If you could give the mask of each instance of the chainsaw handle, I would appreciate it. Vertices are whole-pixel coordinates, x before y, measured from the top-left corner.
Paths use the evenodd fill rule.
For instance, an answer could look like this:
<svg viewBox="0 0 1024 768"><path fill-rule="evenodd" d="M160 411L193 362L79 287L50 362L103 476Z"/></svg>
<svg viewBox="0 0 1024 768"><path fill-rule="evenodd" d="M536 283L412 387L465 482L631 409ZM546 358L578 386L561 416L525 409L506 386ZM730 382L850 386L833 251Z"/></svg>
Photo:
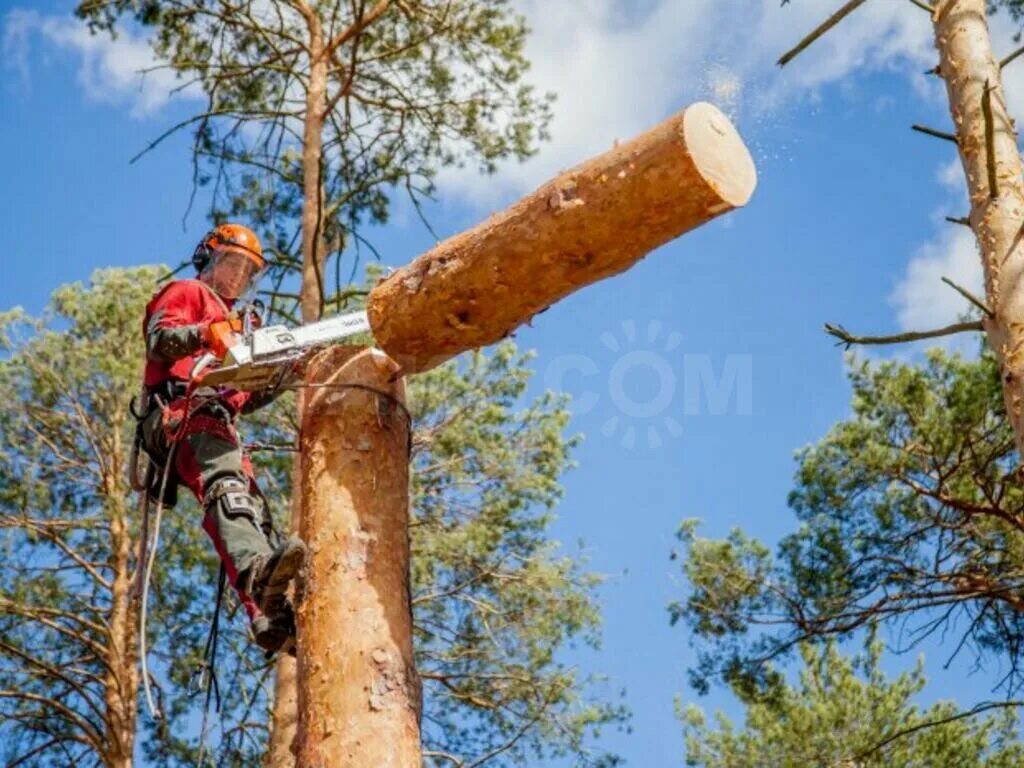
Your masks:
<svg viewBox="0 0 1024 768"><path fill-rule="evenodd" d="M220 359L213 352L207 352L198 358L190 371L189 376L190 382L196 382L201 381L203 376L208 368Z"/></svg>

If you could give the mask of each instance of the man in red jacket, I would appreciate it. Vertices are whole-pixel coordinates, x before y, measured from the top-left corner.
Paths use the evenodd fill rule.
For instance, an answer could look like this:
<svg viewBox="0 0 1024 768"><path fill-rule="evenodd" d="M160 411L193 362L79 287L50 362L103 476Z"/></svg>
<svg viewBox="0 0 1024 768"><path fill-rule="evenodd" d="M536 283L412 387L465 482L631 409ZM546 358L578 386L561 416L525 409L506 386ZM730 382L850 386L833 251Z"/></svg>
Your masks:
<svg viewBox="0 0 1024 768"><path fill-rule="evenodd" d="M173 507L178 483L188 487L205 509L203 526L212 540L229 579L249 614L254 641L268 653L292 649L294 634L294 615L285 593L302 562L305 549L298 537L290 537L274 548L268 539L272 532L267 504L255 481L252 466L241 445L235 427L236 416L267 404L273 396L200 386L187 398L190 374L198 358L210 349L214 324L239 321L237 307L246 312L244 299L252 293L266 264L258 237L245 226L223 223L205 236L192 256L198 279L173 281L158 291L147 306L143 329L147 354L144 378L149 410L142 424L142 445L156 466L162 468L171 461L164 500Z"/></svg>

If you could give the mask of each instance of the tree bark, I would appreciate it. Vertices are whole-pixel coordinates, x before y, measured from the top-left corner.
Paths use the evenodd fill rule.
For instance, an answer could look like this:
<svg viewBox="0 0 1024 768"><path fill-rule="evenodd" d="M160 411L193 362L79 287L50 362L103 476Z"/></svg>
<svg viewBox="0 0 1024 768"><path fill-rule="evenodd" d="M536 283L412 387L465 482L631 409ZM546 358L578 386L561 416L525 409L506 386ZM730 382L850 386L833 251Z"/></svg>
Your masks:
<svg viewBox="0 0 1024 768"><path fill-rule="evenodd" d="M940 57L939 73L946 83L949 104L971 205L970 222L979 246L984 272L987 303L993 314L982 319L989 342L999 361L1005 405L1015 433L1018 453L1024 457L1024 244L1022 240L1022 217L1024 213L1024 187L1015 126L1007 111L998 61L993 54L985 10L985 0L944 0L937 5L933 18L935 41Z"/></svg>
<svg viewBox="0 0 1024 768"><path fill-rule="evenodd" d="M297 676L296 661L289 656L283 655L277 660L270 730L270 739L264 764L266 768L290 768L295 765L295 741L298 721L296 680Z"/></svg>
<svg viewBox="0 0 1024 768"><path fill-rule="evenodd" d="M106 670L104 674L105 723L107 748L104 758L106 768L132 768L137 722L139 677L138 666L138 603L134 596L132 567L133 544L136 549L134 561L139 562L138 553L142 546L141 538L134 543L128 526L129 511L125 501L131 493L121 480L125 473L119 459L123 450L119 432L116 427L113 434L112 464L103 475L104 494L110 505L110 531L112 578L111 587L111 605L108 626ZM119 427L124 421L119 418L113 421Z"/></svg>
<svg viewBox="0 0 1024 768"><path fill-rule="evenodd" d="M303 198L301 220L303 269L300 290L300 309L303 324L319 320L322 314L324 291L323 267L326 255L322 236L323 190L321 173L323 146L323 129L326 116L329 59L326 54L324 32L318 13L304 2L300 9L307 23L310 62L304 121L302 165L303 173ZM266 768L292 768L295 764L297 720L296 662L285 655L278 660L277 665L269 744L264 764ZM298 492L302 461L301 453L293 458L291 530L298 531L301 508ZM300 390L296 399L297 422L302 423L304 397Z"/></svg>
<svg viewBox="0 0 1024 768"><path fill-rule="evenodd" d="M308 392L301 437L303 515L299 532L310 549L297 613L299 730L297 745L297 768L418 768L421 764L419 720L422 692L413 661L411 604L409 595L408 454L410 423L404 404L404 382L397 376L398 366L379 351L337 346L320 354L310 364L307 375Z"/></svg>
<svg viewBox="0 0 1024 768"><path fill-rule="evenodd" d="M494 343L561 298L593 282L624 271L655 248L747 202L756 186L756 171L748 150L727 117L710 104L697 103L638 137L559 176L491 219L442 243L383 280L369 295L368 309L376 342L409 373L427 370L461 352Z"/></svg>
<svg viewBox="0 0 1024 768"><path fill-rule="evenodd" d="M323 194L322 175L323 129L327 106L328 63L322 26L317 12L309 10L307 18L310 58L304 125L302 165L303 169L302 240L303 269L300 293L302 321L307 324L321 318L324 293L323 270L325 247L322 238Z"/></svg>
<svg viewBox="0 0 1024 768"><path fill-rule="evenodd" d="M295 742L298 721L297 698L297 668L295 659L287 655L280 655L277 660L269 742L264 768L292 768L295 764ZM296 451L293 458L291 470L291 496L289 530L298 533L301 515L301 480L302 454ZM296 394L296 407L298 415L302 413L305 391L299 390Z"/></svg>

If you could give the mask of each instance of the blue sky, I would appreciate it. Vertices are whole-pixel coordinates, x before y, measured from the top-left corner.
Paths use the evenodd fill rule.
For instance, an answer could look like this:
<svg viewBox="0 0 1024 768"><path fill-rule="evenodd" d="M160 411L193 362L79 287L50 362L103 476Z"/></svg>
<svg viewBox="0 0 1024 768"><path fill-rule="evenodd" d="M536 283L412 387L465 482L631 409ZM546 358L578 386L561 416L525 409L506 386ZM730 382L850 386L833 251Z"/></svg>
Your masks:
<svg viewBox="0 0 1024 768"><path fill-rule="evenodd" d="M521 0L536 30L530 45L537 83L560 94L552 140L531 163L503 168L494 179L445 172L431 222L442 236L460 231L571 164L632 135L699 97L718 101L733 114L756 159L761 183L749 207L667 245L626 274L578 293L553 308L516 336L522 346L537 349L535 390L557 385L582 402L571 429L585 434L554 533L570 549L580 540L594 568L610 577L601 594L606 622L601 651L574 650L566 657L585 671L608 674L610 691L624 687L635 716L632 734L607 734L606 743L638 766L681 765L682 741L671 708L674 694L689 699L684 673L693 656L684 627L669 628L665 605L682 593L677 567L669 559L679 521L700 516L704 535L718 535L737 525L772 543L792 529L795 519L786 507L795 450L821 437L849 408L841 354L821 331L823 321L837 321L864 333L937 325L953 320L965 303L938 281L945 274L976 288L980 273L969 237L940 219L967 212L951 145L910 133L910 123L949 124L940 92L920 74L933 63L926 18L909 3L871 3L781 74L771 61L824 14L765 0L649 0L640 14L613 0ZM135 74L147 62L144 41L127 36L115 44L89 38L67 15L71 2L0 0L4 57L0 82L0 144L6 148L2 192L5 236L0 309L19 304L39 312L53 288L102 266L181 260L205 229L201 202L182 226L191 175L186 137L172 139L134 165L129 158L197 104L186 96L167 99L168 81ZM968 677L966 663L941 670L942 647L931 644L927 698L952 697L966 705L990 696L991 673ZM415 217L400 209L387 229L373 234L389 265L404 264L432 243ZM1024 68L1006 71L1011 106L1024 107ZM995 20L997 42L1008 51L1012 31L1006 18ZM737 712L735 703L718 691L700 703ZM912 665L912 656L888 660L893 670ZM737 375L733 389L722 376L729 370Z"/></svg>

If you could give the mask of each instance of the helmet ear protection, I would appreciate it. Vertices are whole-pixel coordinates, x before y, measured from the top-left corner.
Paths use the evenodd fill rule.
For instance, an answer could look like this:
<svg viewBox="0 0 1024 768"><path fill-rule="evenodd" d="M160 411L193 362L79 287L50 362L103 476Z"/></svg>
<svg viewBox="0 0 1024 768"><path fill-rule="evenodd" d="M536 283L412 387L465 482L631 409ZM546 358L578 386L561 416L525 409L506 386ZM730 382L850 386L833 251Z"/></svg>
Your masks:
<svg viewBox="0 0 1024 768"><path fill-rule="evenodd" d="M214 255L214 249L220 246L231 246L245 251L259 259L261 270L266 263L258 239L252 231L237 225L223 224L218 227L207 232L196 247L192 256L192 263L199 275L208 267ZM241 234L235 231L241 229Z"/></svg>
<svg viewBox="0 0 1024 768"><path fill-rule="evenodd" d="M200 241L196 247L192 255L192 263L196 270L197 274L202 273L209 264L212 257L212 253L210 247L209 242L217 236L216 230L210 230Z"/></svg>

